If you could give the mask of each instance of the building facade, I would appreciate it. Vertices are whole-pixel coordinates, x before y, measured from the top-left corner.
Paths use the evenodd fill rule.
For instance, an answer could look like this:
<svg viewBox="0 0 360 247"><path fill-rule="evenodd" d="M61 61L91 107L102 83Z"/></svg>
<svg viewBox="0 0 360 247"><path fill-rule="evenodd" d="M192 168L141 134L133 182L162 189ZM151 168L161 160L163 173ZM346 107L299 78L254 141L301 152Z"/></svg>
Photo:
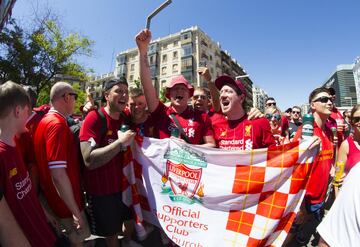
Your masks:
<svg viewBox="0 0 360 247"><path fill-rule="evenodd" d="M253 100L253 106L257 108L258 109L263 112L265 111L265 107L266 99L268 98L268 94L261 88L255 85L252 90Z"/></svg>
<svg viewBox="0 0 360 247"><path fill-rule="evenodd" d="M227 51L221 49L220 44L215 42L197 26L195 26L170 35L165 37L154 40L149 44L148 56L152 79L156 90L158 94L165 85L173 76L182 74L194 87L203 86L207 87L206 83L196 71L199 67L206 66L209 68L211 76L215 79L217 76L225 74L232 76L234 78L246 75L246 71L231 56ZM119 53L116 58L116 65L114 73L115 77L126 76L130 86L134 86L135 80L140 80L139 75L139 56L137 48L133 48ZM241 79L245 85L247 92L249 102L252 106L252 81L248 76Z"/></svg>
<svg viewBox="0 0 360 247"><path fill-rule="evenodd" d="M336 99L335 104L339 107L352 107L357 101L356 89L353 70L355 64L345 64L341 65L338 65L335 70L329 78L323 85L328 88L333 87L336 92Z"/></svg>
<svg viewBox="0 0 360 247"><path fill-rule="evenodd" d="M353 69L354 80L355 84L357 100L357 104L360 104L360 57L357 57L355 61L355 63Z"/></svg>

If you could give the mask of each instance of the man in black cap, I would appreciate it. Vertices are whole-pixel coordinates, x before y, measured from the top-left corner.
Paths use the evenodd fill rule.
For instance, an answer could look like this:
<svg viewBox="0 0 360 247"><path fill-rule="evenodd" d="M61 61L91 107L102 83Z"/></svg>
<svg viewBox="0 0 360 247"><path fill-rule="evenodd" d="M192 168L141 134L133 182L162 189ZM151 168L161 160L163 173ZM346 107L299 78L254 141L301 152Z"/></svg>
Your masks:
<svg viewBox="0 0 360 247"><path fill-rule="evenodd" d="M124 221L130 218L130 210L122 201L121 185L122 179L122 170L124 163L124 147L128 146L134 139L135 133L130 130L123 132L119 131L121 125L126 124L127 115L124 111L129 98L128 93L128 85L125 78L119 78L121 79L111 80L105 84L104 93L104 97L106 101L106 106L97 111L91 111L86 117L81 128L80 133L81 150L86 167L84 170L84 187L88 197L90 221L90 227L93 234L104 237L108 246L119 246L118 237Z"/></svg>

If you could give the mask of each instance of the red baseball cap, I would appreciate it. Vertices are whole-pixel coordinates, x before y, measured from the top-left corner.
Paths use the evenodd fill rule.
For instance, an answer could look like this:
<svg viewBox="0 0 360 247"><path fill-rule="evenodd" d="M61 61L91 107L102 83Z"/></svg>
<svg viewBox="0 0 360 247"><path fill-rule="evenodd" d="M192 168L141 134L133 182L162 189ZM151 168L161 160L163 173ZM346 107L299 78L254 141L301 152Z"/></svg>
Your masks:
<svg viewBox="0 0 360 247"><path fill-rule="evenodd" d="M189 90L189 97L192 97L194 92L194 89L192 85L187 81L183 75L179 75L174 77L167 83L165 87L166 87L166 92L165 96L169 99L170 99L170 89L174 87L175 85L182 84L186 86Z"/></svg>
<svg viewBox="0 0 360 247"><path fill-rule="evenodd" d="M240 79L235 80L229 76L225 75L219 77L215 80L215 84L218 90L221 90L222 87L227 84L231 86L236 90L239 95L243 93L246 97L246 90L243 84Z"/></svg>

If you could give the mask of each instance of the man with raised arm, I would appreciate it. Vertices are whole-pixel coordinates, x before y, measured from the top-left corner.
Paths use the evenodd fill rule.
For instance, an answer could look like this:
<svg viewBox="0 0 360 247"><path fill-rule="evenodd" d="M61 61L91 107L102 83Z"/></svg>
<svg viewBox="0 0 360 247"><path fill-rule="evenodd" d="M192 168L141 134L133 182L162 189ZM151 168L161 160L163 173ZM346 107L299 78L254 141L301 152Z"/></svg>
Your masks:
<svg viewBox="0 0 360 247"><path fill-rule="evenodd" d="M136 41L140 55L140 78L144 91L149 111L156 116L159 121L156 127L157 138L167 138L171 136L172 129L177 128L181 134L181 138L192 144L203 144L210 147L214 147L215 145L214 139L211 131L209 118L206 113L201 112L188 106L188 101L193 94L194 90L191 84L181 75L173 77L166 85L166 97L170 99L171 105L168 107L161 103L157 95L154 87L152 83L147 53L148 47L151 40L151 34L150 30L146 29L136 35Z"/></svg>

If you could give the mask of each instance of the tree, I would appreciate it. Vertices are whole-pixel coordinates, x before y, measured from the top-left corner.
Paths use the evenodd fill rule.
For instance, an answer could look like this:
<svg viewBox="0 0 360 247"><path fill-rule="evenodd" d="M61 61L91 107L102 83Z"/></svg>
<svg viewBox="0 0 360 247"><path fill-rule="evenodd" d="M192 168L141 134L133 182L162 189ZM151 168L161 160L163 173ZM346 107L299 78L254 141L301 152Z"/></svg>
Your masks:
<svg viewBox="0 0 360 247"><path fill-rule="evenodd" d="M92 56L92 46L93 42L77 33L66 34L61 29L56 21L46 16L42 20L33 21L33 30L26 30L18 25L16 20L12 19L4 29L0 36L0 84L10 80L25 85L33 86L39 95L38 103L47 103L47 98L51 87L55 82L54 78L58 75L67 75L76 77L80 80L86 80L88 70L76 62L75 58L81 55Z"/></svg>

